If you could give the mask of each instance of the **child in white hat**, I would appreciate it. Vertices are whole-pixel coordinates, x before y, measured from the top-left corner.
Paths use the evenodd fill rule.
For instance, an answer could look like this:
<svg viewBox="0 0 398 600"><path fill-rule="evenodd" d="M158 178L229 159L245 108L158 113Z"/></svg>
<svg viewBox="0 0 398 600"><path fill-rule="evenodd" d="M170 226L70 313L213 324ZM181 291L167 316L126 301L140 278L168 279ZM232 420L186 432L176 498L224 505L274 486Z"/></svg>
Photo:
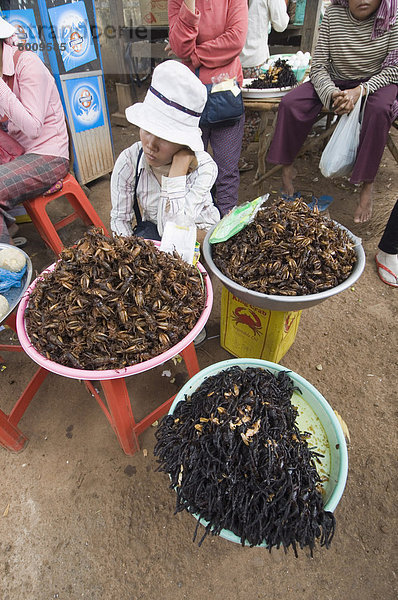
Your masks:
<svg viewBox="0 0 398 600"><path fill-rule="evenodd" d="M136 103L126 109L126 119L140 128L140 140L122 152L116 161L111 179L111 229L114 234L128 236L133 234L134 210L134 200L136 196L144 225L151 223L155 231L154 235L148 235L147 229L138 234L160 240L166 220L184 219L187 224L196 224L199 241L203 240L208 229L220 220L220 214L212 200L211 189L217 177L217 166L209 154L204 151L199 121L207 99L207 89L187 66L173 60L168 60L158 65L154 70L151 85L142 103Z"/></svg>

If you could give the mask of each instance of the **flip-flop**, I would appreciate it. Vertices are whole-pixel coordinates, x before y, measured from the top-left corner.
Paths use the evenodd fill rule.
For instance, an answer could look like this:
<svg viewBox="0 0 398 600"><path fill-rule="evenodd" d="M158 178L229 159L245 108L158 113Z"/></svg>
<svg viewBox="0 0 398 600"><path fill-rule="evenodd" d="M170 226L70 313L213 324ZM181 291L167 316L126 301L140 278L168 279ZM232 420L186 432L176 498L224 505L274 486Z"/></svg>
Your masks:
<svg viewBox="0 0 398 600"><path fill-rule="evenodd" d="M311 202L307 204L312 211L315 206L319 207L318 208L319 212L322 212L326 210L334 200L335 199L331 196L327 195L323 195L318 198L313 195Z"/></svg>
<svg viewBox="0 0 398 600"><path fill-rule="evenodd" d="M379 261L376 254L375 259L375 261L378 268L378 274L382 282L392 287L398 287L398 276L394 273L388 268L386 266L379 262ZM396 282L395 284L391 282L385 280L382 276L383 269L385 271L393 277L395 278Z"/></svg>
<svg viewBox="0 0 398 600"><path fill-rule="evenodd" d="M301 192L293 192L295 193L291 196L289 196L285 193L280 192L280 194L279 194L282 199L286 201L293 201L297 199L301 198Z"/></svg>
<svg viewBox="0 0 398 600"><path fill-rule="evenodd" d="M239 172L244 172L252 170L254 168L254 164L246 161L247 160L243 159L240 161L239 168Z"/></svg>
<svg viewBox="0 0 398 600"><path fill-rule="evenodd" d="M13 244L17 247L21 248L25 246L27 243L27 238L26 238L22 236L19 236L12 238Z"/></svg>

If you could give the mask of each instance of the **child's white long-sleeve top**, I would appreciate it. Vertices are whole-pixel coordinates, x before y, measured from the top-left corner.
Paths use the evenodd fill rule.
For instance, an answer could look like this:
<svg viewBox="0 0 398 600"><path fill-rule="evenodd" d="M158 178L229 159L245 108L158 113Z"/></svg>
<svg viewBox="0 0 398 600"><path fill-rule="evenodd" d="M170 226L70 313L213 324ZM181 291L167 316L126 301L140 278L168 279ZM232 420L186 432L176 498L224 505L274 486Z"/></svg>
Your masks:
<svg viewBox="0 0 398 600"><path fill-rule="evenodd" d="M197 228L206 230L219 221L221 215L213 202L211 194L211 189L217 177L217 165L208 153L204 151L194 152L199 166L184 176L170 178L163 175L160 184L153 170L147 163L144 155L141 156L139 168L140 173L137 189L137 198L141 211L142 219L156 224L161 236L166 220L175 220L176 215L184 215L187 221L196 224ZM139 151L142 146L141 142L137 142L120 154L115 164L111 178L111 229L113 233L124 236L132 235L135 220L133 208L136 166Z"/></svg>

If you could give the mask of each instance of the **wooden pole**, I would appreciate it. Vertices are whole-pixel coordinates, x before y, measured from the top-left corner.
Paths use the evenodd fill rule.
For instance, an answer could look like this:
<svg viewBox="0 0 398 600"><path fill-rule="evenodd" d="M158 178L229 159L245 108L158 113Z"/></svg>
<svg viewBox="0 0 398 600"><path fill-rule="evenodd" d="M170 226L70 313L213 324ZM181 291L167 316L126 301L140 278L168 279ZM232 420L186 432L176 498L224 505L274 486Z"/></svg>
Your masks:
<svg viewBox="0 0 398 600"><path fill-rule="evenodd" d="M317 42L320 16L321 12L322 0L307 0L306 4L304 20L302 27L302 31L301 44L300 48L302 52L309 52L312 56Z"/></svg>

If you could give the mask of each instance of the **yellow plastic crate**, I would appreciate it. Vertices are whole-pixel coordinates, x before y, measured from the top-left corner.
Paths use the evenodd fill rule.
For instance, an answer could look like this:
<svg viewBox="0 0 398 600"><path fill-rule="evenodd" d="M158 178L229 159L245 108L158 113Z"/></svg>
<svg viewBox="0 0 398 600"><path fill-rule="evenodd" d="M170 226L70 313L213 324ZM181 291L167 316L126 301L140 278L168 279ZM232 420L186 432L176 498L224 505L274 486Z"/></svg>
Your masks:
<svg viewBox="0 0 398 600"><path fill-rule="evenodd" d="M253 306L236 297L223 286L221 300L220 343L222 347L233 355L240 358L258 358L277 363L284 356L295 340L302 311L272 311Z"/></svg>

